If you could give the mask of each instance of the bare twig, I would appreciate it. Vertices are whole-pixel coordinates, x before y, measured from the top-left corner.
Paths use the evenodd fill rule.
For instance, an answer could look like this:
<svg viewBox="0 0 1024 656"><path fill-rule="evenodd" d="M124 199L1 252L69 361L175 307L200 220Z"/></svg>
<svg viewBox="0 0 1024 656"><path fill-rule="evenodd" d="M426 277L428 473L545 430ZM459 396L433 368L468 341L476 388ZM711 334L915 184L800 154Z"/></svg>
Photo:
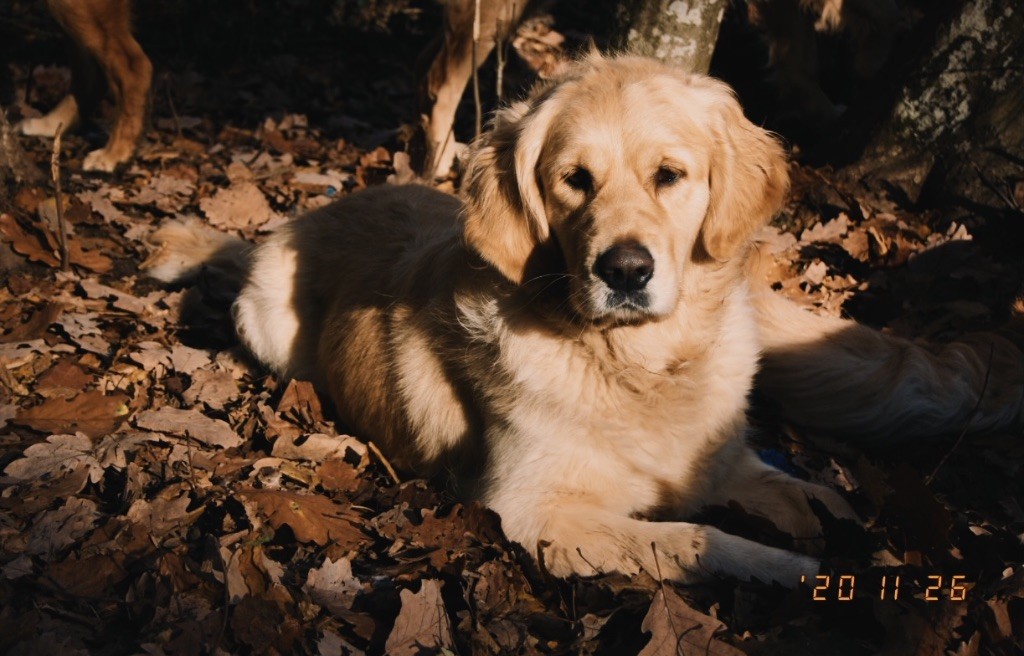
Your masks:
<svg viewBox="0 0 1024 656"><path fill-rule="evenodd" d="M681 648L682 636L676 628L669 605L665 582L661 572L660 563L657 552L656 543L652 541L651 546L655 564L658 580L663 597L663 602L665 607L666 617L670 629L675 637L675 652L681 656L685 656Z"/></svg>
<svg viewBox="0 0 1024 656"><path fill-rule="evenodd" d="M60 249L61 270L67 271L70 266L68 247L68 234L64 216L60 169L60 153L63 128L63 123L57 125L55 133L51 159L51 175L54 185Z"/></svg>
<svg viewBox="0 0 1024 656"><path fill-rule="evenodd" d="M1018 203L1002 188L993 181L975 164L972 166L982 183L987 187L1006 205L1008 209L1020 212L1022 209Z"/></svg>
<svg viewBox="0 0 1024 656"><path fill-rule="evenodd" d="M225 561L223 555L220 551L219 545L214 539L213 549L219 559L221 568L224 578L224 594L223 598L224 604L222 622L215 640L213 652L218 651L224 635L226 634L230 618L231 600L230 590L228 581L230 565L236 554L236 550L230 552L229 559Z"/></svg>
<svg viewBox="0 0 1024 656"><path fill-rule="evenodd" d="M576 546L577 553L582 560L589 566L594 570L595 574L603 574L603 571L591 562L585 557L581 548Z"/></svg>
<svg viewBox="0 0 1024 656"><path fill-rule="evenodd" d="M968 432L971 423L978 413L988 387L994 354L994 343L990 347L990 351L982 387L979 393L976 404L966 418L963 428L954 444L950 449L943 457L929 476L924 481L926 486L930 484L941 468L958 448Z"/></svg>
<svg viewBox="0 0 1024 656"><path fill-rule="evenodd" d="M396 472L388 460L373 441L368 441L367 443L369 448L385 468L396 485L400 485L401 481Z"/></svg>
<svg viewBox="0 0 1024 656"><path fill-rule="evenodd" d="M478 46L480 38L481 19L480 14L480 4L481 0L475 0L474 9L472 53L473 85L475 112L475 138L480 136L482 129L482 106L481 102L478 67L480 63L478 60Z"/></svg>
<svg viewBox="0 0 1024 656"><path fill-rule="evenodd" d="M506 63L506 57L505 42L503 35L504 23L499 21L497 25L495 53L496 59L496 100L500 105L503 95L503 74Z"/></svg>
<svg viewBox="0 0 1024 656"><path fill-rule="evenodd" d="M170 75L165 73L163 77L164 86L169 109L170 110L175 129L176 136L179 140L183 136L180 118L176 110L176 108L171 90Z"/></svg>
<svg viewBox="0 0 1024 656"><path fill-rule="evenodd" d="M495 47L496 57L496 98L498 105L503 101L504 73L504 69L507 63L508 49L511 34L514 26L514 22L510 20L508 21L498 21L496 27L496 43ZM516 16L517 14L515 1L511 7L511 16Z"/></svg>

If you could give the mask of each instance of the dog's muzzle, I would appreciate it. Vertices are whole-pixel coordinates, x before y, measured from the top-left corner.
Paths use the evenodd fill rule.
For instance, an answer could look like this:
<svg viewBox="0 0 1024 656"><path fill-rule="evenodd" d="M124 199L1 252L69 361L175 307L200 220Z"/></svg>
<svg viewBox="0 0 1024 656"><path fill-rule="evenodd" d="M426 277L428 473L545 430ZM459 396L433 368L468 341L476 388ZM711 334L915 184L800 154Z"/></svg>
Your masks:
<svg viewBox="0 0 1024 656"><path fill-rule="evenodd" d="M613 246L599 255L594 264L594 272L607 286L612 292L612 299L614 303L643 307L648 304L647 294L643 290L654 275L654 259L647 247L635 242L623 242Z"/></svg>

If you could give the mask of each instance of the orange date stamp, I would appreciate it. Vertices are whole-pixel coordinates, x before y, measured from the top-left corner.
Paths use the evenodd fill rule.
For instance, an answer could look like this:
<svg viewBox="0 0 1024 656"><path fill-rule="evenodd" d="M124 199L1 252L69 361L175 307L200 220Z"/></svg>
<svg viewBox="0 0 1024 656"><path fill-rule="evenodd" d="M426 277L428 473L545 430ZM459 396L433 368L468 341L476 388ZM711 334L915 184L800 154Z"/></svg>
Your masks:
<svg viewBox="0 0 1024 656"><path fill-rule="evenodd" d="M915 595L923 592L923 600L929 602L947 601L956 602L966 601L971 584L965 575L926 575L923 579L896 574L881 576L880 582L875 576L868 584L862 582L858 588L858 576L852 574L844 575L822 574L812 577L801 576L801 582L811 587L811 600L819 602L833 601L846 602L869 596L882 600L899 600L901 595Z"/></svg>

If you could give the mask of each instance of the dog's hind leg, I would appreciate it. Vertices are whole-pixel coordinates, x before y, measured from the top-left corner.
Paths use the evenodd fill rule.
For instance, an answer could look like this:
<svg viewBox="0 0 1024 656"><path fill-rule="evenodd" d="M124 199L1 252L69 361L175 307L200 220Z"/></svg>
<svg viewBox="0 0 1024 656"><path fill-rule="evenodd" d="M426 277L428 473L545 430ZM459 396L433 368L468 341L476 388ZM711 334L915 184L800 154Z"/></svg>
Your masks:
<svg viewBox="0 0 1024 656"><path fill-rule="evenodd" d="M130 0L48 0L48 8L84 55L74 68L71 93L48 116L23 122L19 129L26 134L53 136L60 124L66 131L78 122L80 113L87 113L100 97L102 85L96 72L97 65L109 86L115 101L115 124L108 144L103 148L89 153L83 163L84 170L113 171L117 165L130 159L141 134L152 75L152 64L131 33Z"/></svg>
<svg viewBox="0 0 1024 656"><path fill-rule="evenodd" d="M888 335L847 320L818 316L773 292L762 282L753 296L764 350L757 388L780 406L786 416L801 425L867 445L879 446L926 437L955 435L964 430L979 432L1024 426L1024 354L1018 332L973 334L946 345L931 346Z"/></svg>
<svg viewBox="0 0 1024 656"><path fill-rule="evenodd" d="M444 4L444 26L441 47L426 76L423 104L432 107L425 127L426 153L422 174L426 177L447 175L454 161L456 148L453 126L457 109L474 69L485 61L501 37L501 32L514 29L530 0L483 0L476 3L472 0L447 0ZM474 21L480 30L474 37ZM478 6L480 14L476 16L475 11Z"/></svg>

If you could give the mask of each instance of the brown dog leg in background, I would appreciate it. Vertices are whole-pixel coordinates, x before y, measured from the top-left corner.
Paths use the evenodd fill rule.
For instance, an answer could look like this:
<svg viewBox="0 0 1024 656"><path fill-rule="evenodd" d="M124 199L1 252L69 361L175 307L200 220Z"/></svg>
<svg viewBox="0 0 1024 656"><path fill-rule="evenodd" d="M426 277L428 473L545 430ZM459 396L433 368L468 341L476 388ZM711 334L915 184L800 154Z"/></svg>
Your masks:
<svg viewBox="0 0 1024 656"><path fill-rule="evenodd" d="M71 38L81 54L73 66L71 93L60 102L57 107L44 117L24 120L18 128L24 135L53 136L60 125L62 130L75 127L80 116L95 108L102 96L103 88L99 78L104 77L115 100L115 124L108 144L103 148L89 153L83 163L83 169L110 172L118 165L130 159L141 134L152 75L152 65L131 32L131 0L46 0L50 12Z"/></svg>
<svg viewBox="0 0 1024 656"><path fill-rule="evenodd" d="M820 127L832 124L841 112L826 95L819 82L817 34L846 34L851 47L853 70L858 77L865 80L876 74L886 61L899 26L900 12L894 0L749 0L747 5L750 22L764 29L769 36L769 64L776 82L782 108Z"/></svg>
<svg viewBox="0 0 1024 656"><path fill-rule="evenodd" d="M442 39L440 49L427 73L421 106L432 108L424 126L425 154L422 171L425 178L447 175L455 159L456 143L453 132L453 125L457 108L473 73L474 63L478 66L484 62L494 48L499 35L515 29L530 0L479 0L479 33L474 57L474 21L477 0L445 0Z"/></svg>

